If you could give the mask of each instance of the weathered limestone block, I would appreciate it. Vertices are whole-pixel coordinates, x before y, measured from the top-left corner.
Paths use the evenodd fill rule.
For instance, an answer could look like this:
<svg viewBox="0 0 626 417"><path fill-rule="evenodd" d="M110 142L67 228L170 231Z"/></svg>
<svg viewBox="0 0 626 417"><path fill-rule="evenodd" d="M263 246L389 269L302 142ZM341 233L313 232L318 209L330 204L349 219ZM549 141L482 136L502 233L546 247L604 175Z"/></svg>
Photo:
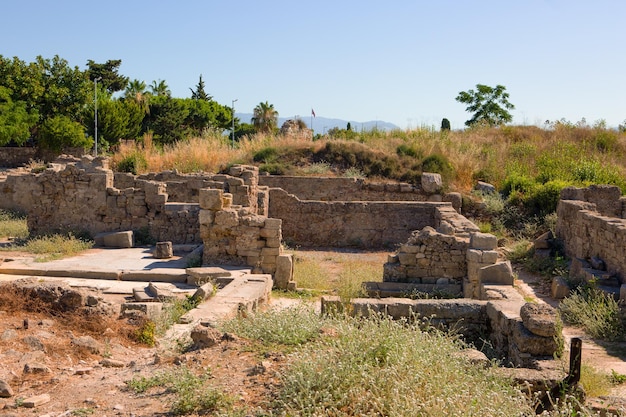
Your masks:
<svg viewBox="0 0 626 417"><path fill-rule="evenodd" d="M443 184L442 179L440 174L436 173L422 173L421 178L421 185L424 192L431 194L438 193L442 188Z"/></svg>
<svg viewBox="0 0 626 417"><path fill-rule="evenodd" d="M284 254L286 255L281 255L276 258L276 270L274 276L274 284L277 288L282 289L287 289L288 285L293 279L293 256L290 254Z"/></svg>
<svg viewBox="0 0 626 417"><path fill-rule="evenodd" d="M94 238L95 244L99 246L114 248L132 248L134 245L134 237L132 231L123 231L121 232L109 232L97 234Z"/></svg>
<svg viewBox="0 0 626 417"><path fill-rule="evenodd" d="M556 351L558 347L557 342L554 337L545 337L537 335L531 332L525 327L521 321L518 321L513 328L512 341L519 350L520 352L529 354L535 356L552 356ZM512 342L509 339L509 344Z"/></svg>
<svg viewBox="0 0 626 417"><path fill-rule="evenodd" d="M223 209L223 191L218 189L199 189L199 204L202 209L217 211Z"/></svg>
<svg viewBox="0 0 626 417"><path fill-rule="evenodd" d="M14 393L9 383L4 380L0 379L0 398L7 398L11 397L15 394Z"/></svg>
<svg viewBox="0 0 626 417"><path fill-rule="evenodd" d="M554 299L562 299L568 296L571 290L569 285L563 277L558 276L553 278L551 285L551 297Z"/></svg>
<svg viewBox="0 0 626 417"><path fill-rule="evenodd" d="M520 310L520 316L525 327L532 333L539 336L548 337L554 337L557 332L557 318L556 311L549 305L545 304L525 303Z"/></svg>
<svg viewBox="0 0 626 417"><path fill-rule="evenodd" d="M496 187L489 183L481 181L478 181L474 188L475 190L483 193L484 194L492 194L496 192Z"/></svg>
<svg viewBox="0 0 626 417"><path fill-rule="evenodd" d="M163 242L157 242L154 254L154 257L158 259L168 259L172 257L173 257L173 246L171 241L167 241Z"/></svg>
<svg viewBox="0 0 626 417"><path fill-rule="evenodd" d="M482 284L490 284L513 285L514 281L514 277L510 261L506 261L487 266L480 268L479 273L479 279Z"/></svg>
<svg viewBox="0 0 626 417"><path fill-rule="evenodd" d="M196 267L194 268L187 268L186 272L188 276L187 280L187 284L200 286L208 282L215 280L219 278L224 278L231 277L232 273L220 267Z"/></svg>
<svg viewBox="0 0 626 417"><path fill-rule="evenodd" d="M495 250L497 247L497 239L494 235L486 233L475 232L470 234L470 248L474 249L485 250Z"/></svg>
<svg viewBox="0 0 626 417"><path fill-rule="evenodd" d="M201 209L198 214L199 218L199 222L201 226L204 225L208 225L213 223L215 218L214 211L211 210Z"/></svg>
<svg viewBox="0 0 626 417"><path fill-rule="evenodd" d="M215 212L215 224L221 226L229 228L233 228L239 225L239 216L237 211L231 210L223 210Z"/></svg>

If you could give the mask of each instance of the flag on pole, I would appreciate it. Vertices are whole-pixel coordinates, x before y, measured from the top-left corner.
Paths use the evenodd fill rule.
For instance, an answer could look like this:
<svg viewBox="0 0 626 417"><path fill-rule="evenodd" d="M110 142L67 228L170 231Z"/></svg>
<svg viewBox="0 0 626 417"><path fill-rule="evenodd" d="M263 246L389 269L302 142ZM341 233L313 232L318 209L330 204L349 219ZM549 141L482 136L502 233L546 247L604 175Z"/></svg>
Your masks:
<svg viewBox="0 0 626 417"><path fill-rule="evenodd" d="M316 115L313 108L312 110L311 108L311 113L313 117L316 117Z"/></svg>

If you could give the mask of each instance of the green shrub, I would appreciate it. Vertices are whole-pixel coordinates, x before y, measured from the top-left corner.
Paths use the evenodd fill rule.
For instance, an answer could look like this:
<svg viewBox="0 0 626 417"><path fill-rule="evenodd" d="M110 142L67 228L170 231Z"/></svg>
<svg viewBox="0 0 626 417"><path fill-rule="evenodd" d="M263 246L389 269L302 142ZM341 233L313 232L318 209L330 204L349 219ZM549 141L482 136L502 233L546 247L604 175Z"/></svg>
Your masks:
<svg viewBox="0 0 626 417"><path fill-rule="evenodd" d="M117 170L120 172L124 172L131 173L137 175L138 173L147 169L147 161L144 154L140 152L133 152L132 154L128 155L121 160L117 164Z"/></svg>
<svg viewBox="0 0 626 417"><path fill-rule="evenodd" d="M454 338L436 331L422 332L419 322L396 321L374 315L368 319L353 319L341 317L326 320L325 329L332 329L317 342L304 345L292 355L288 369L282 374L281 389L276 399L274 411L278 415L339 416L459 416L463 415L490 416L508 416L531 415L532 411L522 394L488 369L474 366L457 354L461 345Z"/></svg>
<svg viewBox="0 0 626 417"><path fill-rule="evenodd" d="M264 163L259 166L259 171L262 172L268 173L272 175L285 175L288 171L287 167L283 164L278 162L275 162L271 163Z"/></svg>
<svg viewBox="0 0 626 417"><path fill-rule="evenodd" d="M438 173L443 176L441 177L450 178L454 170L451 164L445 156L441 154L432 154L424 159L422 162L422 171L427 172Z"/></svg>
<svg viewBox="0 0 626 417"><path fill-rule="evenodd" d="M225 322L222 327L226 331L235 333L243 337L260 341L266 344L277 344L297 346L318 338L322 323L317 313L311 309L303 307L299 307L275 311L268 311L245 317L241 317Z"/></svg>
<svg viewBox="0 0 626 417"><path fill-rule="evenodd" d="M587 333L592 337L611 341L624 339L624 324L622 320L619 306L612 296L593 286L582 286L561 302L559 308L562 316L565 321L572 324L582 326Z"/></svg>
<svg viewBox="0 0 626 417"><path fill-rule="evenodd" d="M253 160L256 162L262 162L268 164L276 161L278 157L278 150L274 147L266 147L256 152L253 156Z"/></svg>
<svg viewBox="0 0 626 417"><path fill-rule="evenodd" d="M559 180L555 180L542 184L538 184L530 190L524 198L524 203L527 209L530 213L542 216L556 211L557 205L560 199L561 190L572 184Z"/></svg>
<svg viewBox="0 0 626 417"><path fill-rule="evenodd" d="M396 148L396 153L401 156L408 156L414 158L419 159L423 157L423 150L415 145L413 144L401 144Z"/></svg>
<svg viewBox="0 0 626 417"><path fill-rule="evenodd" d="M12 211L0 210L0 237L26 238L29 233L27 223L26 215L16 211Z"/></svg>

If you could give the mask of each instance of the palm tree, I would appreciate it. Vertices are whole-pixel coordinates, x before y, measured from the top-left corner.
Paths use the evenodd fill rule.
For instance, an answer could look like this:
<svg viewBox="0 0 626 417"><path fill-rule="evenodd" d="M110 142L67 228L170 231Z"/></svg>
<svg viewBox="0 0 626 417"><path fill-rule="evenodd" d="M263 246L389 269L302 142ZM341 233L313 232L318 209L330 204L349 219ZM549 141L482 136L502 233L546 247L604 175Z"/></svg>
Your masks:
<svg viewBox="0 0 626 417"><path fill-rule="evenodd" d="M135 79L129 82L125 90L124 97L127 99L135 101L146 113L149 111L149 100L150 94L147 90L147 86L145 82Z"/></svg>
<svg viewBox="0 0 626 417"><path fill-rule="evenodd" d="M260 103L254 108L253 112L252 123L255 128L256 132L267 133L271 133L277 129L278 117L278 112L274 108L273 104L270 105L267 101L264 103Z"/></svg>
<svg viewBox="0 0 626 417"><path fill-rule="evenodd" d="M155 96L165 96L169 97L171 96L171 92L169 88L164 80L160 80L157 82L158 81L153 81L150 85L151 93Z"/></svg>

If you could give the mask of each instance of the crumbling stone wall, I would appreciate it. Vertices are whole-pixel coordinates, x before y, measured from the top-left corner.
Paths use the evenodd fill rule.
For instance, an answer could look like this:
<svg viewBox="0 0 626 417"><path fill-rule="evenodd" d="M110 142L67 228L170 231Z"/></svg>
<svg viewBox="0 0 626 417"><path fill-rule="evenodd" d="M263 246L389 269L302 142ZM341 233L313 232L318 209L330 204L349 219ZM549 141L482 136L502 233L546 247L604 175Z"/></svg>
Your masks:
<svg viewBox="0 0 626 417"><path fill-rule="evenodd" d="M428 193L421 186L404 183L389 183L373 182L365 179L332 177L304 177L260 175L258 184L272 188L280 188L302 200L325 201L418 201L451 202L456 210L460 211L461 197L456 193Z"/></svg>
<svg viewBox="0 0 626 417"><path fill-rule="evenodd" d="M438 232L431 227L426 227L421 230L413 232L407 242L400 247L396 254L392 255L384 266L383 282L407 282L423 284L441 284L443 280L460 282L467 273L466 254L468 246L468 239Z"/></svg>
<svg viewBox="0 0 626 417"><path fill-rule="evenodd" d="M283 219L282 230L284 239L289 242L307 247L345 247L378 248L405 242L412 231L435 224L435 208L449 206L450 203L417 202L347 201L304 201L281 189L271 188L270 193L269 217Z"/></svg>
<svg viewBox="0 0 626 417"><path fill-rule="evenodd" d="M256 190L257 168L245 166L233 166L229 172L241 176L219 175L189 176L189 182L171 180L184 179L188 176L169 173L158 176L137 177L130 174L114 174L108 167L108 159L86 156L81 159L69 158L62 164L52 164L40 174L19 173L8 176L0 185L0 208L21 210L28 213L28 225L31 232L35 234L61 230L83 231L95 235L102 232L145 229L155 240L167 240L176 243L202 243L198 218L199 209L198 202L199 187L213 186L225 190L232 190L235 199L254 212L258 207L267 208L267 192ZM171 202L168 193L168 183L171 191L182 198L196 194L195 202ZM160 178L165 181L157 181L153 178Z"/></svg>
<svg viewBox="0 0 626 417"><path fill-rule="evenodd" d="M0 167L9 168L15 168L29 164L32 161L38 161L49 162L54 160L58 155L59 153L36 147L25 147L0 147ZM68 148L63 151L78 156L82 156L86 151L82 148Z"/></svg>
<svg viewBox="0 0 626 417"><path fill-rule="evenodd" d="M603 260L609 274L616 275L623 285L626 274L626 223L625 214L626 199L622 197L618 187L610 186L592 186L584 189L571 187L563 190L557 209L558 220L556 229L557 237L562 240L567 256L585 259L597 257Z"/></svg>
<svg viewBox="0 0 626 417"><path fill-rule="evenodd" d="M204 265L219 264L225 264L244 265L252 267L254 272L268 273L274 276L276 286L286 289L293 275L293 263L290 255L283 255L281 244L282 239L281 226L282 221L256 214L251 209L232 204L232 195L216 189L201 189L199 194L200 208L199 216L200 226L200 233L204 244L203 261Z"/></svg>
<svg viewBox="0 0 626 417"><path fill-rule="evenodd" d="M506 302L470 300L412 300L405 298L385 298L381 299L369 298L352 299L348 312L356 317L367 317L373 314L386 314L395 319L411 319L416 316L426 318L431 325L455 330L473 342L481 342L486 338L492 342L496 357L516 367L536 368L538 360L552 359L561 347L561 336L555 311L550 306L525 303L521 295L513 290ZM345 307L339 296L324 296L322 300L322 313L330 313L340 311Z"/></svg>

